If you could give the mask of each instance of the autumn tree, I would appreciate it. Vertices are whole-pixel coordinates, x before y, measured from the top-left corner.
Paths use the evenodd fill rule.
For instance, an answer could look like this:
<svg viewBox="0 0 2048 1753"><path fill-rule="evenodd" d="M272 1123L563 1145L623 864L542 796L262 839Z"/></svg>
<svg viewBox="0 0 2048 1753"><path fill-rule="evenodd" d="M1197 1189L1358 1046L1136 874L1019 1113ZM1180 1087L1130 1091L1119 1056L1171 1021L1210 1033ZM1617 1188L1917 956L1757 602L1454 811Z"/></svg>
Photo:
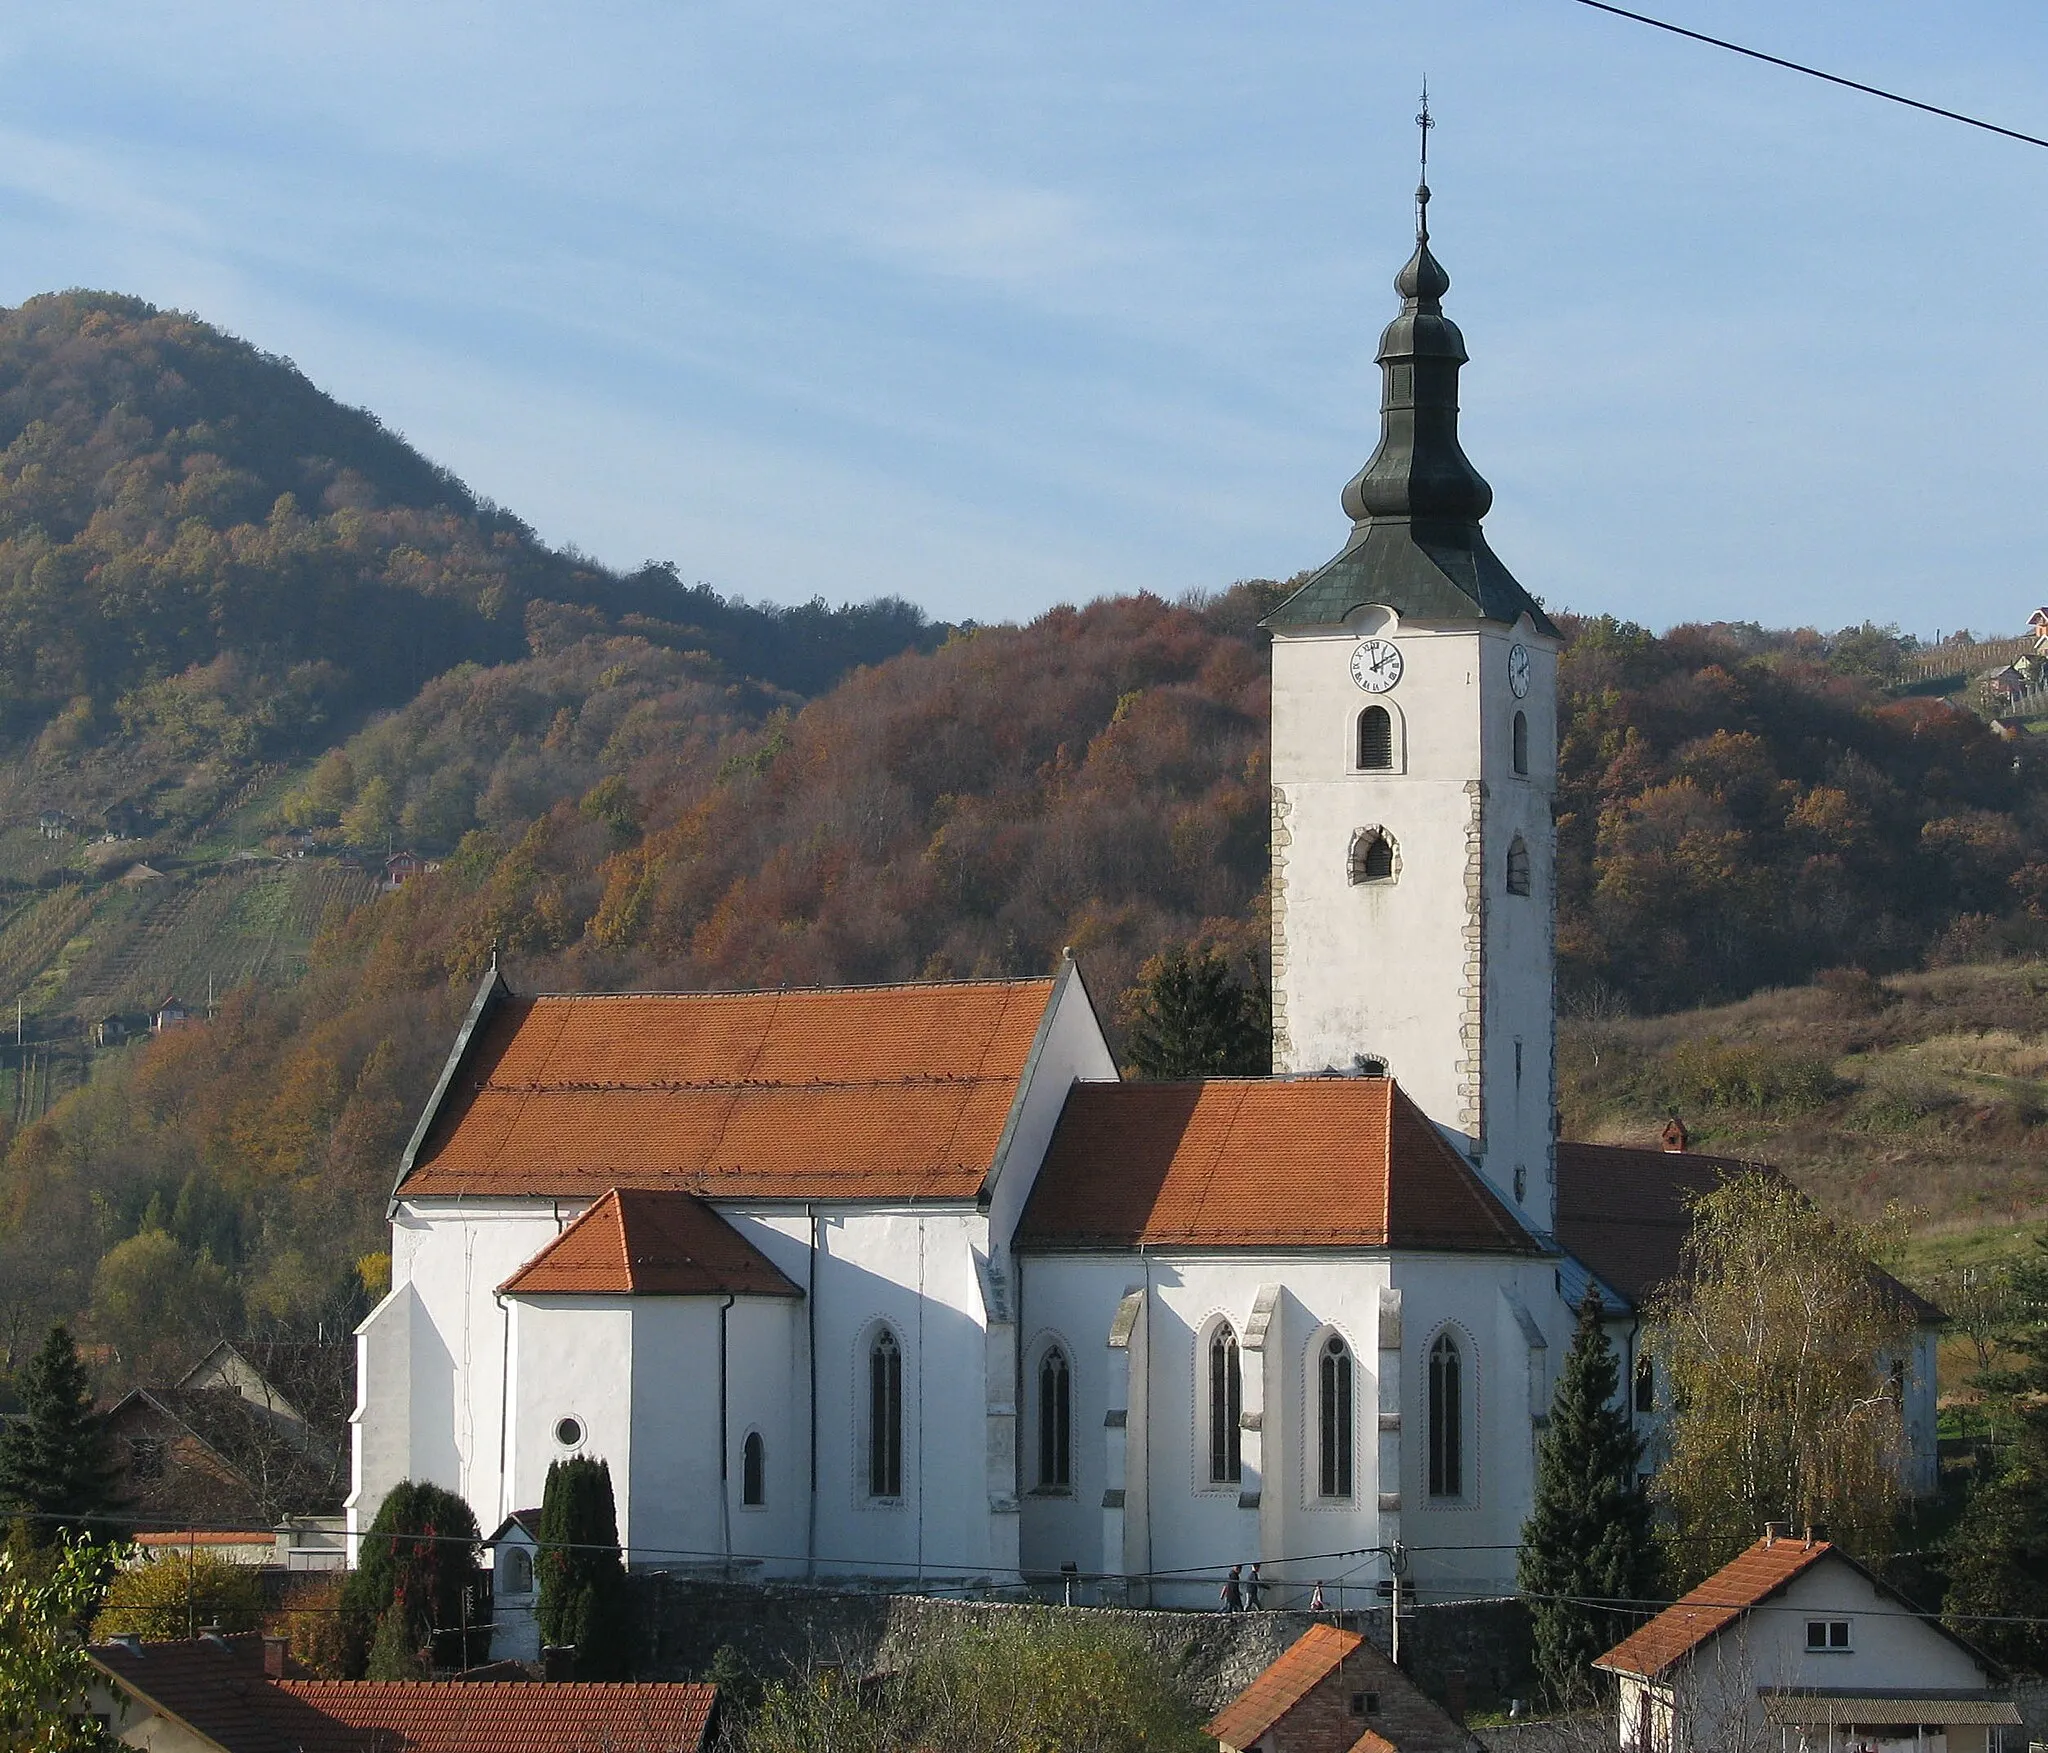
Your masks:
<svg viewBox="0 0 2048 1753"><path fill-rule="evenodd" d="M1593 1678L1591 1661L1620 1640L1635 1617L1608 1604L1650 1599L1658 1571L1651 1508L1637 1472L1642 1446L1628 1413L1617 1401L1619 1369L1604 1327L1601 1294L1589 1285L1579 1309L1577 1330L1559 1380L1540 1445L1533 1506L1522 1532L1517 1578L1530 1607L1537 1674L1549 1699L1564 1707L1584 1702Z"/></svg>
<svg viewBox="0 0 2048 1753"><path fill-rule="evenodd" d="M262 1572L256 1566L228 1561L202 1549L183 1553L167 1549L142 1564L121 1571L112 1579L91 1630L96 1642L127 1634L155 1641L188 1638L207 1628L235 1634L259 1629L265 1608Z"/></svg>
<svg viewBox="0 0 2048 1753"><path fill-rule="evenodd" d="M109 1744L96 1722L82 1710L86 1692L98 1674L78 1637L106 1580L107 1554L103 1547L81 1540L63 1545L54 1565L28 1557L12 1544L0 1548L0 1744L19 1753L93 1753Z"/></svg>
<svg viewBox="0 0 2048 1753"><path fill-rule="evenodd" d="M1735 1173L1694 1202L1682 1273L1653 1303L1646 1336L1669 1382L1672 1406L1668 1457L1653 1488L1668 1517L1668 1567L1675 1581L1688 1585L1718 1568L1754 1540L1768 1520L1821 1527L1850 1551L1883 1552L1899 1499L1904 1433L1892 1366L1910 1357L1913 1317L1873 1269L1876 1235L1824 1215L1791 1184L1767 1170Z"/></svg>
<svg viewBox="0 0 2048 1753"><path fill-rule="evenodd" d="M1143 1076L1154 1079L1182 1079L1214 1075L1263 1076L1271 1069L1270 1001L1261 981L1238 982L1222 955L1214 949L1181 946L1167 950L1146 964L1128 1002L1129 1028L1128 1051L1132 1063Z"/></svg>
<svg viewBox="0 0 2048 1753"><path fill-rule="evenodd" d="M68 1330L60 1324L52 1328L42 1348L22 1372L18 1386L23 1412L0 1430L0 1508L25 1515L37 1539L50 1540L66 1527L83 1528L117 1505L115 1478L103 1422L95 1407L91 1384Z"/></svg>

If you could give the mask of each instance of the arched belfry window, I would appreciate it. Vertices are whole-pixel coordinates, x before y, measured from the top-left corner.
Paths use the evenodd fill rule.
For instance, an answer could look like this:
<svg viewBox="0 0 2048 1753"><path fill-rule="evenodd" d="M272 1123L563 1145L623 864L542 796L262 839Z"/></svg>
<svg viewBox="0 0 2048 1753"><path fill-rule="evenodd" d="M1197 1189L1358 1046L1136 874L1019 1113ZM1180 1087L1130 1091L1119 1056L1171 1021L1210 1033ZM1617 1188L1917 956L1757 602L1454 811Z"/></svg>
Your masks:
<svg viewBox="0 0 2048 1753"><path fill-rule="evenodd" d="M1520 835L1516 835L1509 846L1506 864L1506 889L1509 894L1525 896L1531 894L1531 875L1530 856L1525 842Z"/></svg>
<svg viewBox="0 0 2048 1753"><path fill-rule="evenodd" d="M1394 728L1391 714L1385 706L1371 704L1361 712L1358 722L1357 766L1362 770L1390 770L1394 765Z"/></svg>
<svg viewBox="0 0 2048 1753"><path fill-rule="evenodd" d="M1512 724L1512 766L1514 774L1526 776L1529 772L1528 727L1526 714L1519 710L1514 713Z"/></svg>
<svg viewBox="0 0 2048 1753"><path fill-rule="evenodd" d="M1038 1370L1038 1409L1039 1484L1042 1489L1063 1490L1071 1487L1071 1375L1067 1359L1059 1346L1051 1346L1043 1353Z"/></svg>
<svg viewBox="0 0 2048 1753"><path fill-rule="evenodd" d="M1209 1480L1216 1485L1240 1483L1242 1475L1241 1450L1242 1376L1238 1340L1228 1323L1219 1325L1210 1339L1208 1350L1208 1398Z"/></svg>
<svg viewBox="0 0 2048 1753"><path fill-rule="evenodd" d="M762 1507L765 1503L765 1446L760 1432L749 1432L744 1439L742 1450L742 1486L741 1499L743 1507Z"/></svg>
<svg viewBox="0 0 2048 1753"><path fill-rule="evenodd" d="M1429 1355L1429 1492L1432 1497L1460 1497L1464 1494L1463 1415L1463 1360L1457 1341L1447 1332L1435 1339Z"/></svg>
<svg viewBox="0 0 2048 1753"><path fill-rule="evenodd" d="M893 1333L884 1326L874 1338L869 1355L868 1495L878 1498L893 1498L902 1496L902 1361L900 1347Z"/></svg>
<svg viewBox="0 0 2048 1753"><path fill-rule="evenodd" d="M1392 837L1378 826L1358 829L1353 835L1349 851L1348 875L1351 885L1394 882L1397 872L1397 847Z"/></svg>
<svg viewBox="0 0 2048 1753"><path fill-rule="evenodd" d="M1354 1487L1354 1364L1348 1348L1340 1337L1331 1335L1321 1347L1318 1362L1318 1435L1319 1495L1325 1499L1349 1499Z"/></svg>

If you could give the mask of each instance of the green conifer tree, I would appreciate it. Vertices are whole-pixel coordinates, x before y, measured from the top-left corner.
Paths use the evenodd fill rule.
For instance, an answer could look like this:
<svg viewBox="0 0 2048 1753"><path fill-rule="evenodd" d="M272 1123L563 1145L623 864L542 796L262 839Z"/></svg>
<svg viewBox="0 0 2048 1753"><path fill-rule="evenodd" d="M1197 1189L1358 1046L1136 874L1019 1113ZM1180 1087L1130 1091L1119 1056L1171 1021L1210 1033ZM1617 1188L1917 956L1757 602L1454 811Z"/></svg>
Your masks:
<svg viewBox="0 0 2048 1753"><path fill-rule="evenodd" d="M1590 1286L1580 1306L1577 1331L1558 1384L1540 1449L1533 1509L1523 1531L1518 1566L1519 1584L1529 1599L1538 1679L1551 1703L1568 1706L1585 1702L1594 1692L1592 1661L1626 1634L1631 1616L1589 1602L1649 1599L1656 1580L1656 1558L1651 1509L1636 1475L1642 1447L1626 1411L1616 1404L1618 1373L1614 1352L1604 1332L1599 1294Z"/></svg>
<svg viewBox="0 0 2048 1753"><path fill-rule="evenodd" d="M549 1466L538 1535L536 1620L544 1644L575 1647L578 1680L622 1679L631 1668L630 1625L624 1570L619 1549L614 1498L608 1463L581 1455Z"/></svg>
<svg viewBox="0 0 2048 1753"><path fill-rule="evenodd" d="M385 1660L396 1660L395 1652L431 1650L436 1665L457 1668L487 1659L489 1614L464 1598L478 1583L476 1560L480 1539L473 1512L459 1495L427 1482L403 1481L387 1493L361 1543L358 1565L343 1588L342 1609L352 1647L346 1664L353 1676L362 1674L375 1651L383 1650ZM466 1620L472 1629L466 1647L460 1631ZM398 1623L386 1631L395 1612Z"/></svg>
<svg viewBox="0 0 2048 1753"><path fill-rule="evenodd" d="M94 1408L91 1385L68 1330L59 1323L18 1379L23 1412L0 1432L0 1506L24 1517L36 1539L49 1542L65 1527L84 1528L119 1504L104 1423Z"/></svg>
<svg viewBox="0 0 2048 1753"><path fill-rule="evenodd" d="M1210 1075L1263 1076L1271 1069L1270 1001L1261 981L1241 985L1232 975L1223 955L1214 950L1176 947L1148 961L1128 1000L1130 1027L1128 1049L1131 1062L1144 1078L1181 1079Z"/></svg>

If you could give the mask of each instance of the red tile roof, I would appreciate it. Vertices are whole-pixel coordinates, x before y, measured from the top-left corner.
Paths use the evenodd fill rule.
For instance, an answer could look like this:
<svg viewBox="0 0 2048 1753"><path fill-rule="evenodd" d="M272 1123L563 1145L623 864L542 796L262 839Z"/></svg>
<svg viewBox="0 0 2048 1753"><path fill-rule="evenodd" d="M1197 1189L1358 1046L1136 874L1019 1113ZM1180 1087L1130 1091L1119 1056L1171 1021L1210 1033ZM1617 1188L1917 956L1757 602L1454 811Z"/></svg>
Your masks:
<svg viewBox="0 0 2048 1753"><path fill-rule="evenodd" d="M1241 1749L1252 1744L1290 1712L1364 1642L1361 1635L1325 1624L1316 1624L1262 1672L1236 1698L1204 1726L1204 1732L1232 1748Z"/></svg>
<svg viewBox="0 0 2048 1753"><path fill-rule="evenodd" d="M1780 1537L1773 1541L1761 1540L1595 1661L1596 1668L1650 1678L1721 1631L1743 1614L1775 1594L1834 1550L1830 1543Z"/></svg>
<svg viewBox="0 0 2048 1753"><path fill-rule="evenodd" d="M605 1195L500 1287L503 1294L738 1295L801 1296L800 1289L705 1202L688 1193L613 1189Z"/></svg>
<svg viewBox="0 0 2048 1753"><path fill-rule="evenodd" d="M1563 1248L1631 1303L1639 1307L1659 1288L1681 1276L1684 1242L1691 1229L1689 1204L1729 1176L1744 1172L1780 1173L1771 1165L1697 1153L1560 1141L1556 1148L1557 1185L1556 1236ZM1919 1322L1945 1321L1942 1310L1874 1266L1871 1277L1885 1296L1904 1307Z"/></svg>
<svg viewBox="0 0 2048 1753"><path fill-rule="evenodd" d="M1077 1084L1072 1088L1018 1233L1018 1246L1043 1250L1152 1245L1223 1246L1385 1246L1534 1253L1537 1245L1392 1080L1383 1078L1213 1079L1187 1083Z"/></svg>
<svg viewBox="0 0 2048 1753"><path fill-rule="evenodd" d="M702 1684L581 1684L475 1681L403 1682L272 1680L263 1676L261 1639L201 1639L162 1643L94 1645L90 1653L100 1668L143 1702L185 1724L229 1753L533 1753L695 1753L707 1739L717 1688Z"/></svg>
<svg viewBox="0 0 2048 1753"><path fill-rule="evenodd" d="M746 993L501 998L486 1012L398 1196L595 1195L609 1188L666 1188L730 1197L794 1198L969 1199L978 1192L993 1160L1055 982L1049 979Z"/></svg>

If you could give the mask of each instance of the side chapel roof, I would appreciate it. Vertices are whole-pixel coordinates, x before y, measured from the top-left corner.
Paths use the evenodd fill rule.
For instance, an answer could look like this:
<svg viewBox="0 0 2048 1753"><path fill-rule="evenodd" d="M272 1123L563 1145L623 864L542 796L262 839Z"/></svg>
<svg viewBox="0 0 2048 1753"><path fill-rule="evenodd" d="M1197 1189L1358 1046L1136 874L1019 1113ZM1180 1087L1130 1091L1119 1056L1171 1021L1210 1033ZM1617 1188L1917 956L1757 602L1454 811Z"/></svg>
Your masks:
<svg viewBox="0 0 2048 1753"><path fill-rule="evenodd" d="M721 1294L801 1297L802 1291L706 1202L688 1193L612 1189L498 1288L504 1295L599 1294L688 1296Z"/></svg>
<svg viewBox="0 0 2048 1753"><path fill-rule="evenodd" d="M758 992L513 997L494 976L486 983L403 1165L394 1196L597 1196L611 1189L669 1189L725 1198L972 1200L994 1161L1063 976L1036 979Z"/></svg>
<svg viewBox="0 0 2048 1753"><path fill-rule="evenodd" d="M1016 1236L1018 1247L1039 1250L1125 1249L1145 1245L1240 1247L1367 1246L1536 1253L1539 1246L1391 1078L1208 1079L1182 1083L1076 1084L1071 1090Z"/></svg>

